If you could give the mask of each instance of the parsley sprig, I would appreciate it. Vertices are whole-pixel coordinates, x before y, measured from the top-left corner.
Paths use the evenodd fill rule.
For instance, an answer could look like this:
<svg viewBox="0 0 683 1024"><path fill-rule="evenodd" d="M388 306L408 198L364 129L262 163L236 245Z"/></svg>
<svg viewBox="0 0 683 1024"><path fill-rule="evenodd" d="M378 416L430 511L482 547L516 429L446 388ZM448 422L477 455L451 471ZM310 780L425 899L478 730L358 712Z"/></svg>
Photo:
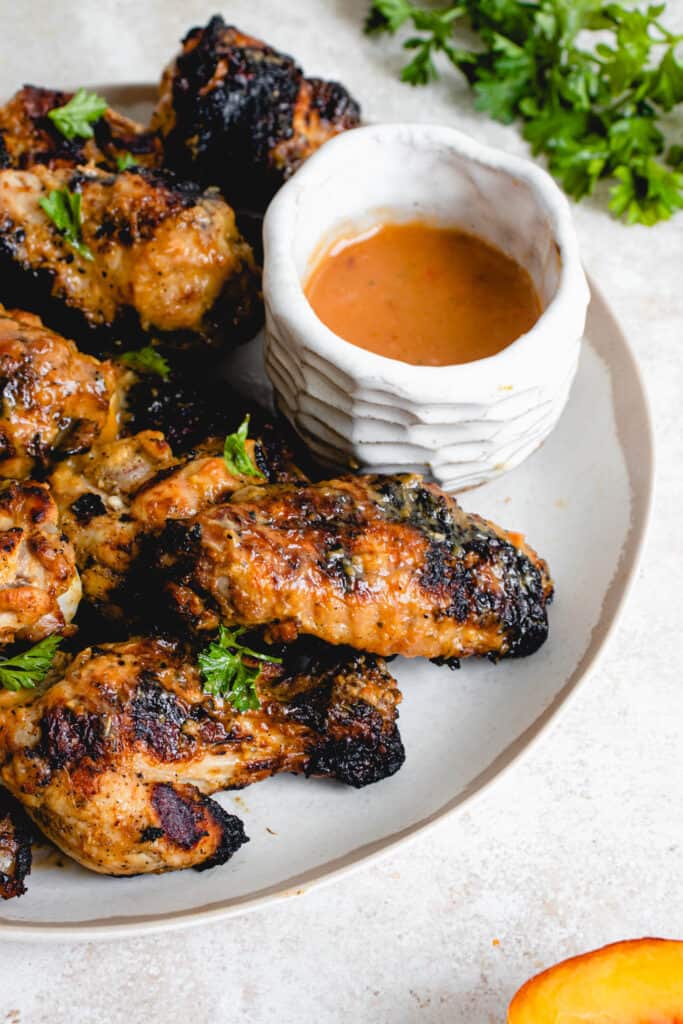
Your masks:
<svg viewBox="0 0 683 1024"><path fill-rule="evenodd" d="M93 132L92 124L101 118L106 111L108 106L107 101L95 93L88 92L81 87L65 105L50 110L47 115L62 135L69 140L76 138L93 138Z"/></svg>
<svg viewBox="0 0 683 1024"><path fill-rule="evenodd" d="M198 654L198 663L205 693L228 700L238 712L259 709L260 703L256 689L256 683L261 673L261 666L245 664L244 658L271 664L281 664L281 659L254 650L241 644L240 637L247 631L242 627L230 629L220 625L217 639Z"/></svg>
<svg viewBox="0 0 683 1024"><path fill-rule="evenodd" d="M165 381L169 380L171 370L168 362L153 346L149 345L137 350L125 352L118 359L134 370L143 373L155 373Z"/></svg>
<svg viewBox="0 0 683 1024"><path fill-rule="evenodd" d="M264 479L264 475L255 465L249 456L245 444L248 434L250 415L247 414L236 432L226 436L224 444L223 457L230 472L236 475L244 475Z"/></svg>
<svg viewBox="0 0 683 1024"><path fill-rule="evenodd" d="M81 255L84 259L92 261L94 257L88 246L83 242L81 230L82 221L81 204L81 195L77 192L72 192L67 188L50 191L49 196L40 198L39 204L53 223L68 245Z"/></svg>
<svg viewBox="0 0 683 1024"><path fill-rule="evenodd" d="M116 155L116 164L118 172L123 172L131 168L137 167L138 165L136 160L131 153L126 151L122 154Z"/></svg>
<svg viewBox="0 0 683 1024"><path fill-rule="evenodd" d="M403 43L413 56L400 75L404 81L420 86L438 77L437 56L442 55L464 74L475 93L475 106L503 123L519 120L534 154L544 153L550 170L575 200L592 193L599 179L612 181L609 203L612 213L630 223L655 224L683 208L683 150L677 145L667 148L662 116L683 103L683 62L678 58L683 37L670 32L660 20L666 4L652 4L643 10L601 0L467 0L430 10L410 0L373 0L366 22L366 31L396 31L409 23L418 31ZM454 26L459 23L478 34L480 46L474 50L455 46Z"/></svg>
<svg viewBox="0 0 683 1024"><path fill-rule="evenodd" d="M31 689L44 680L52 664L62 638L55 636L49 636L26 651L10 658L0 658L0 685L5 689L16 692L22 689Z"/></svg>

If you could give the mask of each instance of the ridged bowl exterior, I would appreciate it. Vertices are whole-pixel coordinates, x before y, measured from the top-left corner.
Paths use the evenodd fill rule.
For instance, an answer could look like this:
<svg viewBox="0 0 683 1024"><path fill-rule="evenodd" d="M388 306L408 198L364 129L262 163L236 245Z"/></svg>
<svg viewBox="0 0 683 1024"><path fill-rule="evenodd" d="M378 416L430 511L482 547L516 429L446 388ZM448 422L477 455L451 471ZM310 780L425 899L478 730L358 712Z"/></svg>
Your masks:
<svg viewBox="0 0 683 1024"><path fill-rule="evenodd" d="M264 222L266 325L265 362L279 408L319 458L330 466L388 472L414 470L430 476L449 492L475 486L519 464L549 435L563 410L576 370L589 296L566 199L549 176L532 163L480 145L452 128L418 124L371 126L349 132L326 144L275 197ZM318 254L335 236L385 220L419 219L472 231L504 250L529 270L545 311L531 330L495 356L472 363L444 367L414 366L370 353L338 338L318 319L304 296L303 285Z"/></svg>

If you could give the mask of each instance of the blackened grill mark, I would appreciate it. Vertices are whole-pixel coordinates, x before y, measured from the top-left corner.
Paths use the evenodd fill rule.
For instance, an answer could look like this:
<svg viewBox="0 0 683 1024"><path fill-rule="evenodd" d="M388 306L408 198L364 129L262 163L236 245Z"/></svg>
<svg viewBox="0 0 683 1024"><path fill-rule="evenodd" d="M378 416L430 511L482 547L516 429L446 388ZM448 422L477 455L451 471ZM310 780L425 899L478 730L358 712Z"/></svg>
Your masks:
<svg viewBox="0 0 683 1024"><path fill-rule="evenodd" d="M316 748L312 750L305 772L306 776L317 775L329 775L354 788L360 788L389 777L397 772L405 762L405 752L398 728L394 723L389 730L385 730L382 717L378 710L360 701L343 710L337 710L335 714L338 729L347 734L335 736L334 727Z"/></svg>
<svg viewBox="0 0 683 1024"><path fill-rule="evenodd" d="M73 771L85 758L95 762L100 761L104 758L106 747L106 740L103 734L103 718L100 714L92 713L75 714L69 707L59 706L47 708L40 722L40 739L35 751L46 763L51 770L67 769Z"/></svg>
<svg viewBox="0 0 683 1024"><path fill-rule="evenodd" d="M71 510L79 523L86 526L92 519L106 514L106 508L101 497L95 493L91 492L86 492L78 497L71 505Z"/></svg>
<svg viewBox="0 0 683 1024"><path fill-rule="evenodd" d="M180 757L181 729L188 717L186 711L177 699L174 694L162 688L151 673L143 672L141 680L131 704L131 714L135 738L145 744L161 761L170 761Z"/></svg>
<svg viewBox="0 0 683 1024"><path fill-rule="evenodd" d="M185 850L192 849L202 839L208 835L204 823L203 806L198 793L193 787L184 787L184 792L168 783L160 783L153 786L152 795L152 804L157 814L165 835L173 844Z"/></svg>
<svg viewBox="0 0 683 1024"><path fill-rule="evenodd" d="M250 841L239 818L226 812L217 802L207 797L202 797L203 804L206 810L211 816L215 824L221 831L220 840L215 850L205 861L195 866L195 870L200 871L224 864L243 845Z"/></svg>

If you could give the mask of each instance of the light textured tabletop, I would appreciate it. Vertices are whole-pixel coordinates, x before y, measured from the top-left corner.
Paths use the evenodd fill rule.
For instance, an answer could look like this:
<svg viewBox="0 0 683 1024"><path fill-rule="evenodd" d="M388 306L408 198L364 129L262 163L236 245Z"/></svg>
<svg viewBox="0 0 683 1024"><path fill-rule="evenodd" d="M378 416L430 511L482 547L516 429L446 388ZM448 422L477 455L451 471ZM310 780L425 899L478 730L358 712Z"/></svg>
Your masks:
<svg viewBox="0 0 683 1024"><path fill-rule="evenodd" d="M679 426L683 386L683 215L654 229L628 228L611 221L597 201L574 208L585 261L625 327L645 374L654 416L658 449L658 494L649 543L630 602L601 666L546 738L470 810L377 864L317 891L231 921L148 938L93 945L3 944L0 954L0 1022L124 1024L141 1021L331 1022L335 1021L502 1023L513 990L532 973L563 957L620 938L648 935L683 937L683 742L683 685L680 665L683 535L683 432ZM0 0L3 58L0 67L0 95L8 95L23 82L52 85L155 79L187 27L207 20L214 7L198 0ZM366 0L234 0L221 6L225 18L295 55L310 73L339 78L361 99L368 120L442 120L509 150L525 152L516 132L474 113L466 89L451 75L427 90L413 90L397 82L400 54L395 43L364 40L360 30ZM683 0L669 0L669 20L683 28Z"/></svg>

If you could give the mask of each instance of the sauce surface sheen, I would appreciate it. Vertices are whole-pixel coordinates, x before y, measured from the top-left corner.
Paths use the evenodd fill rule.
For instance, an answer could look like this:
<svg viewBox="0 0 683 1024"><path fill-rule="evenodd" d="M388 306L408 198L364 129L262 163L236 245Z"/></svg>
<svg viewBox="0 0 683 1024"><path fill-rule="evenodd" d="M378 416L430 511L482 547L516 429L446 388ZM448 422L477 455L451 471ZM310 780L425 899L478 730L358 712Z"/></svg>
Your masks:
<svg viewBox="0 0 683 1024"><path fill-rule="evenodd" d="M531 328L541 314L541 304L528 272L510 257L478 237L456 229L440 228L417 221L380 225L359 236L338 239L322 255L307 279L304 292L317 316L338 336L366 350L414 365L448 365L471 362L494 355Z"/></svg>

